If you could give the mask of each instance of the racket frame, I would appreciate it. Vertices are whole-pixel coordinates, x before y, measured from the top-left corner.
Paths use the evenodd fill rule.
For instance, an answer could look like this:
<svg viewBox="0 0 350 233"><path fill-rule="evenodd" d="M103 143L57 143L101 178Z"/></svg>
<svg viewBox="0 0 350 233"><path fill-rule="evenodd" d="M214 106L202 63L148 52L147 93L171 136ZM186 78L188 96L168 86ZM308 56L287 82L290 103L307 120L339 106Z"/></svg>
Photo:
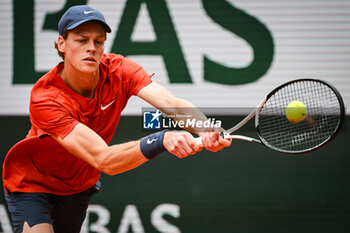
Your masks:
<svg viewBox="0 0 350 233"><path fill-rule="evenodd" d="M257 106L255 110L248 115L240 122L233 127L221 133L221 136L224 138L238 139L256 143L261 144L273 150L284 153L291 154L302 154L311 152L321 148L329 143L337 136L341 129L344 121L345 115L345 106L342 98L338 90L332 85L322 80L316 79L306 78L304 79L298 79L290 81L279 86L272 90ZM297 151L289 151L278 148L271 145L265 141L260 132L259 127L259 114L264 105L267 101L270 98L278 91L286 86L290 85L290 84L298 82L302 82L303 81L310 81L319 82L329 87L333 91L337 98L340 106L340 119L338 124L335 130L331 136L320 144L308 149ZM255 115L255 128L257 132L259 139L249 137L240 135L230 135L239 129L254 117Z"/></svg>

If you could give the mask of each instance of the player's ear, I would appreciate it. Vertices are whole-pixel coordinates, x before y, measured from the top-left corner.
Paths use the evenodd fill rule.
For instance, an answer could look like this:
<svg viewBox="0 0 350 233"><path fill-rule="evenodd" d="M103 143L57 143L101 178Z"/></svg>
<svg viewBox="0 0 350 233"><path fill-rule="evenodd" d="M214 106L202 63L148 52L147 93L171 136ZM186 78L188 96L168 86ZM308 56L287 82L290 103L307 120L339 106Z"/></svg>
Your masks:
<svg viewBox="0 0 350 233"><path fill-rule="evenodd" d="M62 36L59 36L58 39L57 44L57 48L60 53L65 53L65 49L66 41Z"/></svg>

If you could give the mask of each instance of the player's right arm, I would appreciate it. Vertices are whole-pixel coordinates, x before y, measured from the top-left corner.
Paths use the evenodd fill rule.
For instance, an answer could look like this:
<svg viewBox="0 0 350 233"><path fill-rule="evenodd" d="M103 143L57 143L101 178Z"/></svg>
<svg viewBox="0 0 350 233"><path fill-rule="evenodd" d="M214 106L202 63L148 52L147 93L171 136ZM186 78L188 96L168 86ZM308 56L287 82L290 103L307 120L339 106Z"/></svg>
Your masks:
<svg viewBox="0 0 350 233"><path fill-rule="evenodd" d="M137 167L149 160L143 155L143 154L140 148L140 140L109 146L105 142L98 134L83 124L78 123L72 131L65 137L63 139L57 136L52 136L55 140L72 154L85 161L95 168L110 175L121 173ZM180 158L182 158L195 153L201 149L195 142L190 134L184 131L169 131L165 133L163 143L164 147L170 152Z"/></svg>

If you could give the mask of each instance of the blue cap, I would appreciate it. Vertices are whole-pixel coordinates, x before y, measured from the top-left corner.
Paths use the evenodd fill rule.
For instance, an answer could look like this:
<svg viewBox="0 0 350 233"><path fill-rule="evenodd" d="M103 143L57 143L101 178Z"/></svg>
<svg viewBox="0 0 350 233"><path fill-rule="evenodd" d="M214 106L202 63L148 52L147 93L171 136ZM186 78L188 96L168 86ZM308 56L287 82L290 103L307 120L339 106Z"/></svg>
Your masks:
<svg viewBox="0 0 350 233"><path fill-rule="evenodd" d="M58 25L59 35L63 35L65 31L68 31L73 29L84 23L91 21L96 21L100 23L104 26L106 32L110 33L111 32L111 28L109 26L106 22L104 17L101 12L98 11L94 9L87 5L77 5L79 6L74 6L69 8L61 18Z"/></svg>

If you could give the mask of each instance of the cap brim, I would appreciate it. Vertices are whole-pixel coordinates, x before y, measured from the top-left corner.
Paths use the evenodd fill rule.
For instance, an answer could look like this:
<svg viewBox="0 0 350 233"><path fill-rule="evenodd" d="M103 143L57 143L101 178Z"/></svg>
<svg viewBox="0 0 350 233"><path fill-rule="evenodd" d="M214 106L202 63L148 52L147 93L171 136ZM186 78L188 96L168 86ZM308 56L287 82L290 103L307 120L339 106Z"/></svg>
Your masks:
<svg viewBox="0 0 350 233"><path fill-rule="evenodd" d="M103 26L104 26L106 32L109 33L111 32L111 29L105 22L98 19L93 19L89 18L91 19L87 19L74 23L76 24L73 24L66 28L67 31L72 30L77 27L84 23L92 21L98 22L99 23Z"/></svg>

